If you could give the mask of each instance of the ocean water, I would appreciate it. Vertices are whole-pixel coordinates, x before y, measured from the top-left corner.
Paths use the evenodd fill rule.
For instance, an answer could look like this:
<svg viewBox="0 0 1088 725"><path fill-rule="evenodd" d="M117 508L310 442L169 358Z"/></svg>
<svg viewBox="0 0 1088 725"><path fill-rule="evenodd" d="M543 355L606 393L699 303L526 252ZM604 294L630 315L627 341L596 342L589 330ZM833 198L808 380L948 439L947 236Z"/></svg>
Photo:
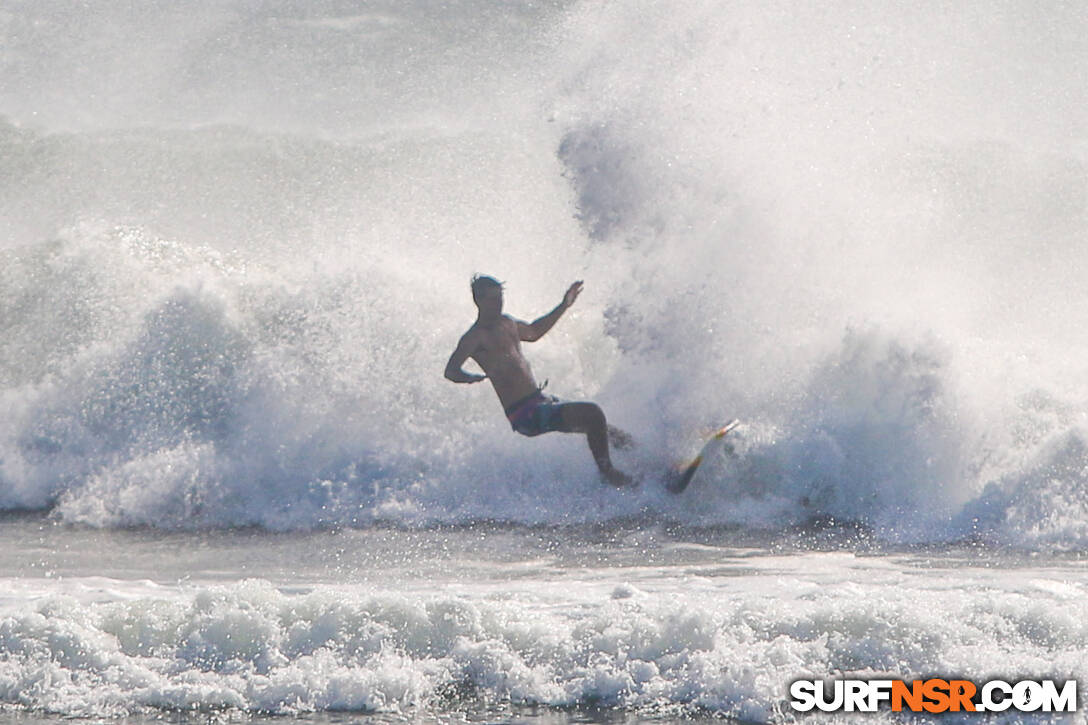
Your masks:
<svg viewBox="0 0 1088 725"><path fill-rule="evenodd" d="M786 690L797 677L857 676L1088 679L1088 295L1088 9L1068 2L883 3L474 1L69 2L0 0L0 718L29 723L76 717L104 721L492 722L793 721ZM527 439L512 434L488 385L454 386L441 377L446 359L475 314L467 284L476 272L505 281L507 312L528 320L549 311L577 278L586 290L547 337L524 348L536 374L561 398L595 400L638 444L615 459L644 480L634 492L601 486L583 441L559 434ZM694 455L706 433L734 417L743 421L680 497L661 490L663 472ZM1005 714L988 720L1084 722L1084 715Z"/></svg>

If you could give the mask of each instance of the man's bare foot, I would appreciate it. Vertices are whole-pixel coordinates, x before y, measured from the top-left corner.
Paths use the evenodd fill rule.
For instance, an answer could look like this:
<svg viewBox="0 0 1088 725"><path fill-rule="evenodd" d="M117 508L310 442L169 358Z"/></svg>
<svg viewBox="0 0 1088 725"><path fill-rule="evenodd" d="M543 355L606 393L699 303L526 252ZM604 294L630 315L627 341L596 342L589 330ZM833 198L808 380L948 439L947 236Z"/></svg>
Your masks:
<svg viewBox="0 0 1088 725"><path fill-rule="evenodd" d="M626 432L610 424L607 429L609 441L612 447L618 450L630 450L634 445L634 439Z"/></svg>
<svg viewBox="0 0 1088 725"><path fill-rule="evenodd" d="M601 476L604 481L613 486L619 488L634 486L637 482L632 477L613 467L601 470Z"/></svg>

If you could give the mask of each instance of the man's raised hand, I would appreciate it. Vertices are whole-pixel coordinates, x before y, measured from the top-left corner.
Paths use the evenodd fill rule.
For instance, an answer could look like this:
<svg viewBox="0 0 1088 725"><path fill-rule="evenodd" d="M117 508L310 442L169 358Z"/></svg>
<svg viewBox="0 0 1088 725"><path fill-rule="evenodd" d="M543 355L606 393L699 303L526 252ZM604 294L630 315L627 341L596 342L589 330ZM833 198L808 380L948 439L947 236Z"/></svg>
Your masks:
<svg viewBox="0 0 1088 725"><path fill-rule="evenodd" d="M583 281L580 280L575 282L569 287L564 296L563 303L564 306L569 308L574 302L582 291L583 285Z"/></svg>

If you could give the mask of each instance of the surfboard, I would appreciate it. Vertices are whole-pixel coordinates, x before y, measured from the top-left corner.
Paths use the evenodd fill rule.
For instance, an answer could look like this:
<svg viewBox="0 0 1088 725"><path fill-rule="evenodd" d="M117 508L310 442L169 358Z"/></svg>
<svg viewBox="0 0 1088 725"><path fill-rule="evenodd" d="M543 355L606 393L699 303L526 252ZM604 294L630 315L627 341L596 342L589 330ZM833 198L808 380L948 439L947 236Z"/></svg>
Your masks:
<svg viewBox="0 0 1088 725"><path fill-rule="evenodd" d="M714 444L740 425L740 420L734 419L713 433L706 441L696 457L689 463L670 473L666 480L665 487L670 493L677 494L681 493L687 488L705 457L710 451Z"/></svg>

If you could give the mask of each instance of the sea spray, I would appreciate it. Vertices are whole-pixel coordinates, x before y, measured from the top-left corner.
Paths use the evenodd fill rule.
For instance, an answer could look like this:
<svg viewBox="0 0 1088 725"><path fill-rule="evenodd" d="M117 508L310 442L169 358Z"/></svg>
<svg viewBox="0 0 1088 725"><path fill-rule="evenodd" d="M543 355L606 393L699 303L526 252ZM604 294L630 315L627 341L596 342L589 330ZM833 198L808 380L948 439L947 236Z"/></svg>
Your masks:
<svg viewBox="0 0 1088 725"><path fill-rule="evenodd" d="M831 518L855 521L889 540L981 539L1079 549L1083 517L1071 501L1083 487L1085 303L1078 291L1085 230L1082 17L1074 7L1041 14L1031 7L809 11L791 4L640 3L479 6L462 14L400 4L353 15L316 7L206 7L181 20L168 5L95 13L51 4L4 14L2 168L4 334L0 347L0 507L52 510L63 520L104 526L296 528L478 520L563 524L645 514L693 523L775 527ZM455 388L441 378L443 362L474 315L466 283L478 271L505 280L509 313L529 320L554 306L568 281L586 279L586 292L547 338L525 348L536 373L561 398L593 398L641 444L623 463L645 478L643 489L626 497L598 486L584 442L559 435L528 441L511 434L487 385ZM744 420L732 456L711 460L685 500L663 495L654 476L697 449L701 433L735 416ZM1023 74L1041 63L1047 82Z"/></svg>

